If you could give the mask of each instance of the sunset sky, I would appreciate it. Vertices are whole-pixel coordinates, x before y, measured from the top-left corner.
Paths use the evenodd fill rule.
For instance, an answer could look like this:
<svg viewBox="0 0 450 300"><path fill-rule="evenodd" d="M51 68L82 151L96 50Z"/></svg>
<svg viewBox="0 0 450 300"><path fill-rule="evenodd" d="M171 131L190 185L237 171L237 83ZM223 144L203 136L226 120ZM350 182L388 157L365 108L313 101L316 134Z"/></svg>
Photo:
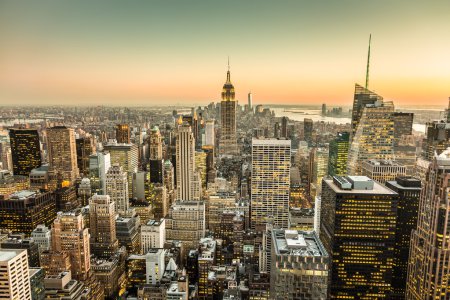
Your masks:
<svg viewBox="0 0 450 300"><path fill-rule="evenodd" d="M228 55L231 62L231 76L239 102L246 102L247 92L252 91L255 103L302 104L322 103L348 105L352 103L354 83L364 83L369 34L372 34L370 88L399 105L446 105L450 94L450 0L424 1L397 1L387 0L365 1L299 1L219 1L125 0L95 1L0 0L0 105L25 104L135 105L146 106L171 104L200 105L219 100L222 86L226 78Z"/></svg>

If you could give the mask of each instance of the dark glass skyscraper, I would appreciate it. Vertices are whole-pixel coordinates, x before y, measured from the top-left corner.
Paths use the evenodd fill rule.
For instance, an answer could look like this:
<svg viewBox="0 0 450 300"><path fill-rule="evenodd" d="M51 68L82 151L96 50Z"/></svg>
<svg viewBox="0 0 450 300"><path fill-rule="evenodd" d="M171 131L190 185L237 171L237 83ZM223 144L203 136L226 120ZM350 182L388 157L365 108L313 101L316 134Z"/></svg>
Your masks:
<svg viewBox="0 0 450 300"><path fill-rule="evenodd" d="M13 171L14 175L28 176L32 169L40 167L41 163L41 156L39 136L37 129L15 129L13 128L9 130L12 157L13 165Z"/></svg>
<svg viewBox="0 0 450 300"><path fill-rule="evenodd" d="M329 156L328 175L333 176L337 175L342 176L346 174L347 164L349 146L350 132L339 132L336 137L329 145Z"/></svg>
<svg viewBox="0 0 450 300"><path fill-rule="evenodd" d="M331 279L330 292L330 299L387 299L392 291L391 283L394 257L397 205L397 193L379 184L364 176L350 176L344 177L336 176L332 179L323 179L320 216L320 237L331 258L332 264L330 272Z"/></svg>
<svg viewBox="0 0 450 300"><path fill-rule="evenodd" d="M421 181L418 179L410 177L399 177L394 181L387 181L386 186L399 194L398 199L397 220L394 252L395 250L392 284L393 291L390 299L404 299L406 286L408 264L411 236L412 230L416 228L417 224L418 211L419 207L419 201L421 190Z"/></svg>
<svg viewBox="0 0 450 300"><path fill-rule="evenodd" d="M116 137L117 143L122 143L129 144L131 141L131 132L130 128L128 124L117 124L116 127Z"/></svg>

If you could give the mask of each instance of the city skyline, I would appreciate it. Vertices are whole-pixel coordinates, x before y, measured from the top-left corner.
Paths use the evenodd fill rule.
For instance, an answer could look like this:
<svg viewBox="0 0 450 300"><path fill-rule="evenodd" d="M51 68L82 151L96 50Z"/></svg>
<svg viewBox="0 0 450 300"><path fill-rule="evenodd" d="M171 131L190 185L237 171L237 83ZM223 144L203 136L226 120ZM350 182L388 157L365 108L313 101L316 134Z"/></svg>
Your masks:
<svg viewBox="0 0 450 300"><path fill-rule="evenodd" d="M445 105L447 101L450 63L446 55L450 46L450 39L445 39L449 22L445 14L450 8L450 3L438 0L432 4L398 1L394 3L383 1L362 4L351 1L322 4L303 1L286 1L281 4L264 1L213 3L202 1L165 3L161 2L140 1L125 4L119 1L91 3L86 1L53 3L48 1L32 2L3 1L0 5L0 38L4 41L0 54L0 102L5 105L74 105L123 105L134 106L206 104L220 99L220 88L226 78L227 59L230 55L233 83L236 88L236 99L242 104L246 103L247 93L251 91L256 104L301 104L326 103L330 105L352 105L353 83L364 84L369 34L372 34L372 45L369 88L400 105Z"/></svg>

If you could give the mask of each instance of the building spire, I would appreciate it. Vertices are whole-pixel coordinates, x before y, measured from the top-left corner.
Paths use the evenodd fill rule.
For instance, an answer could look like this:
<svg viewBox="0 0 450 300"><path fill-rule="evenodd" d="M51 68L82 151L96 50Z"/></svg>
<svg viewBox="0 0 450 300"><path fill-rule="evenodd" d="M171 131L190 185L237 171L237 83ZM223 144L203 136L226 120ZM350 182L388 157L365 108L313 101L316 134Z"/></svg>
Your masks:
<svg viewBox="0 0 450 300"><path fill-rule="evenodd" d="M369 38L369 42L368 55L367 60L366 77L365 88L368 89L369 83L369 74L370 58L370 54L371 38L371 34L370 34Z"/></svg>
<svg viewBox="0 0 450 300"><path fill-rule="evenodd" d="M231 82L230 77L230 60L228 55L228 65L227 78L227 82Z"/></svg>

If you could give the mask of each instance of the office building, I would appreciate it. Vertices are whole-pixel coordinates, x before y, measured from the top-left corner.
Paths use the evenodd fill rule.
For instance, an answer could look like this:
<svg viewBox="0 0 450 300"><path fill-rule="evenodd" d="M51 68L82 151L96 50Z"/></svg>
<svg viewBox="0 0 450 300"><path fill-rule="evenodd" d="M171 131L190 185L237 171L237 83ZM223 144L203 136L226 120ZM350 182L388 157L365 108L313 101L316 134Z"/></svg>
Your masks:
<svg viewBox="0 0 450 300"><path fill-rule="evenodd" d="M251 185L251 226L253 230L260 225L264 226L267 220L273 219L273 224L288 229L289 203L290 169L290 158L291 140L265 139L253 139L252 141L252 162Z"/></svg>
<svg viewBox="0 0 450 300"><path fill-rule="evenodd" d="M373 159L381 160L386 159L394 159L394 124L392 116L394 109L392 102L385 102L378 100L373 104L368 104L364 107L359 108L361 112L358 117L351 141L348 159L348 164L347 172L351 175L361 175L361 165L364 160Z"/></svg>
<svg viewBox="0 0 450 300"><path fill-rule="evenodd" d="M123 171L127 173L129 194L130 196L132 193L132 177L133 173L137 171L138 163L138 158L139 154L138 151L138 147L134 144L119 143L114 140L110 140L104 147L104 151L110 153L110 159L111 165L115 164L119 164L123 169Z"/></svg>
<svg viewBox="0 0 450 300"><path fill-rule="evenodd" d="M345 176L347 169L347 165L349 146L350 132L338 132L336 138L330 142L329 147L329 158L328 175L333 176L337 175L338 176Z"/></svg>
<svg viewBox="0 0 450 300"><path fill-rule="evenodd" d="M32 232L31 234L31 238L35 241L38 246L39 250L39 252L46 251L50 250L52 245L51 240L51 229L43 224L39 224Z"/></svg>
<svg viewBox="0 0 450 300"><path fill-rule="evenodd" d="M450 294L449 279L450 271L447 267L450 262L450 248L448 245L448 237L450 234L450 229L448 220L450 216L449 194L450 170L450 148L440 154L434 157L427 172L427 179L424 184L419 203L419 210L416 230L412 230L411 239L411 243L406 285L406 299L450 299Z"/></svg>
<svg viewBox="0 0 450 300"><path fill-rule="evenodd" d="M111 165L111 161L109 153L98 152L89 156L89 176L92 192L92 194L96 194L95 193L103 195L106 194L106 175Z"/></svg>
<svg viewBox="0 0 450 300"><path fill-rule="evenodd" d="M215 120L206 120L205 125L205 141L204 145L211 146L215 147Z"/></svg>
<svg viewBox="0 0 450 300"><path fill-rule="evenodd" d="M84 224L83 218L79 210L74 212L58 213L56 220L54 222L52 229L52 252L58 252L67 253L70 259L71 270L72 277L78 280L82 280L86 279L90 268L90 246L89 241L90 235L88 229Z"/></svg>
<svg viewBox="0 0 450 300"><path fill-rule="evenodd" d="M142 225L140 229L141 245L141 253L146 254L150 248L164 248L164 244L166 240L166 219L161 219L159 220L150 220L145 224Z"/></svg>
<svg viewBox="0 0 450 300"><path fill-rule="evenodd" d="M89 166L89 156L96 152L95 151L94 141L92 137L86 136L88 137L77 138L76 141L77 167L78 166L79 171L80 175L88 176L90 171Z"/></svg>
<svg viewBox="0 0 450 300"><path fill-rule="evenodd" d="M402 137L403 136L411 135L412 134L412 130L414 115L413 113L395 112L392 115L392 116L394 123L394 144L397 145Z"/></svg>
<svg viewBox="0 0 450 300"><path fill-rule="evenodd" d="M67 181L71 184L74 184L79 174L77 163L77 158L75 136L74 129L63 126L56 126L47 129L47 146L49 165L50 180L53 182L52 187L56 186L57 176L60 174L63 181Z"/></svg>
<svg viewBox="0 0 450 300"><path fill-rule="evenodd" d="M44 271L42 268L29 268L30 283L31 293L31 299L36 300L45 300L44 274L45 276Z"/></svg>
<svg viewBox="0 0 450 300"><path fill-rule="evenodd" d="M111 199L109 195L100 195L94 194L89 201L89 210L90 220L89 224L90 232L90 238L91 252L98 257L107 259L117 252L118 246L118 241L116 237L116 232L115 223L116 215L115 204Z"/></svg>
<svg viewBox="0 0 450 300"><path fill-rule="evenodd" d="M378 102L383 102L383 97L377 94L358 84L355 84L354 100L353 102L352 115L351 128L352 126L351 137L351 142L354 138L358 127L364 111L367 105L371 106Z"/></svg>
<svg viewBox="0 0 450 300"><path fill-rule="evenodd" d="M106 175L106 194L111 198L111 202L115 204L116 208L116 212L120 215L124 215L128 212L129 208L128 183L127 174L119 164L113 164L109 169Z"/></svg>
<svg viewBox="0 0 450 300"><path fill-rule="evenodd" d="M361 175L366 176L382 184L386 183L388 181L392 181L399 176L406 176L406 167L393 160L378 160L372 159L370 160L366 160L362 162L361 167Z"/></svg>
<svg viewBox="0 0 450 300"><path fill-rule="evenodd" d="M193 184L195 172L195 141L190 125L184 124L178 127L176 142L176 178L177 198L178 200L187 201L194 199L194 184Z"/></svg>
<svg viewBox="0 0 450 300"><path fill-rule="evenodd" d="M385 299L392 290L392 274L395 255L394 251L396 231L397 203L397 193L364 176L352 176L342 177L336 176L331 179L322 179L322 189L320 219L320 237L332 262L331 269L329 295L331 299Z"/></svg>
<svg viewBox="0 0 450 300"><path fill-rule="evenodd" d="M91 185L89 178L83 178L79 184L77 192L81 206L85 206L89 204L89 200L92 194L92 190Z"/></svg>
<svg viewBox="0 0 450 300"><path fill-rule="evenodd" d="M16 250L10 249L6 250L0 249L0 299L10 299L31 300L31 293L29 269L26 250Z"/></svg>
<svg viewBox="0 0 450 300"><path fill-rule="evenodd" d="M315 195L320 195L321 191L321 186L322 178L328 175L329 154L329 150L325 145L322 147L318 147L312 148L309 157L309 169L308 173L309 177L308 183L309 189L309 196L313 199L317 196Z"/></svg>
<svg viewBox="0 0 450 300"><path fill-rule="evenodd" d="M203 202L199 201L176 201L169 210L169 214L166 220L166 240L171 241L181 241L185 247L186 250L196 248L199 240L205 236L205 206Z"/></svg>
<svg viewBox="0 0 450 300"><path fill-rule="evenodd" d="M149 164L150 182L153 183L158 183L162 184L164 175L163 174L163 159L162 142L162 138L158 127L155 126L151 131L150 136Z"/></svg>
<svg viewBox="0 0 450 300"><path fill-rule="evenodd" d="M222 99L220 107L221 120L221 133L219 143L219 155L237 155L238 153L237 139L236 128L236 118L237 102L235 99L235 92L233 84L231 83L229 66L228 65L227 79L223 87L222 94Z"/></svg>
<svg viewBox="0 0 450 300"><path fill-rule="evenodd" d="M271 269L270 276L271 299L279 300L288 299L309 299L313 300L322 299L327 299L328 283L329 273L331 262L327 252L318 237L314 231L302 231L282 229L272 229Z"/></svg>
<svg viewBox="0 0 450 300"><path fill-rule="evenodd" d="M398 193L398 204L396 230L394 254L395 252L392 280L392 288L391 299L404 299L405 296L409 256L410 252L411 232L417 228L417 222L419 207L419 202L421 190L421 180L411 177L397 177L395 180L386 182L386 186L392 190Z"/></svg>
<svg viewBox="0 0 450 300"><path fill-rule="evenodd" d="M22 129L10 128L9 133L10 143L12 159L12 166L14 175L29 176L30 172L35 168L40 167L42 162L40 144L38 131L35 129Z"/></svg>
<svg viewBox="0 0 450 300"><path fill-rule="evenodd" d="M313 138L312 139L313 129L313 120L309 118L304 118L304 140L309 144L307 145L311 145Z"/></svg>
<svg viewBox="0 0 450 300"><path fill-rule="evenodd" d="M17 235L9 235L11 237L1 242L0 247L2 249L23 249L27 250L28 262L28 267L39 267L39 247L33 239L29 238L25 238L23 234Z"/></svg>
<svg viewBox="0 0 450 300"><path fill-rule="evenodd" d="M49 227L50 227L56 217L56 205L54 195L49 192L42 193L34 191L23 190L8 196L0 197L0 228L11 231L14 233L23 233L28 236L40 224L44 224Z"/></svg>
<svg viewBox="0 0 450 300"><path fill-rule="evenodd" d="M449 147L450 147L450 123L443 120L439 121L428 122L426 125L426 138L423 142L423 146L424 158L430 161L433 160L435 153L439 155L441 153Z"/></svg>
<svg viewBox="0 0 450 300"><path fill-rule="evenodd" d="M119 247L126 247L127 253L139 253L140 249L140 239L139 234L140 220L139 216L132 212L129 216L125 217L118 217L116 220L116 235L119 242Z"/></svg>
<svg viewBox="0 0 450 300"><path fill-rule="evenodd" d="M116 127L116 137L117 143L124 144L130 144L131 142L131 133L130 126L127 124L117 124Z"/></svg>

